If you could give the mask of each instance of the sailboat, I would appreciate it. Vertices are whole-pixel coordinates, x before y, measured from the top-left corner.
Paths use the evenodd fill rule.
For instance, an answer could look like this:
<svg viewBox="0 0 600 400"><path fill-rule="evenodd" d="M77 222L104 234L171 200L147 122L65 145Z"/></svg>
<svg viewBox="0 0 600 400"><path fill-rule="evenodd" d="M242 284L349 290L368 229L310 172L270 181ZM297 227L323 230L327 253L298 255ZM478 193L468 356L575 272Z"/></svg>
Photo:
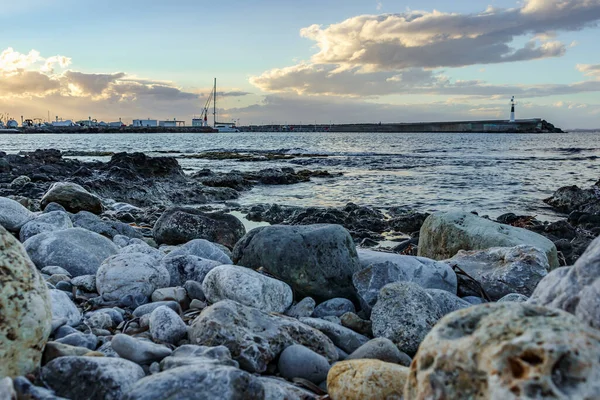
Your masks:
<svg viewBox="0 0 600 400"><path fill-rule="evenodd" d="M213 109L213 130L219 132L239 132L239 130L234 123L227 123L217 122L217 110L216 106L217 98L217 88L216 79L215 77L213 90L209 96L201 114L201 118L194 118L192 121L192 126L208 126L208 112L212 101Z"/></svg>

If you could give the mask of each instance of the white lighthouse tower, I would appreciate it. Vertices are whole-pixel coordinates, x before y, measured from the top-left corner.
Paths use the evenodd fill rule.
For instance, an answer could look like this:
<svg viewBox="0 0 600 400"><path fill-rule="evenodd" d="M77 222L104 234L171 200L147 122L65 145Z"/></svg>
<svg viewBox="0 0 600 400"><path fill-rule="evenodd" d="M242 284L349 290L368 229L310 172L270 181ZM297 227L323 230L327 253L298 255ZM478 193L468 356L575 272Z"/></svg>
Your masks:
<svg viewBox="0 0 600 400"><path fill-rule="evenodd" d="M514 96L512 96L511 101L510 119L509 121L510 123L514 123L515 121L515 103Z"/></svg>

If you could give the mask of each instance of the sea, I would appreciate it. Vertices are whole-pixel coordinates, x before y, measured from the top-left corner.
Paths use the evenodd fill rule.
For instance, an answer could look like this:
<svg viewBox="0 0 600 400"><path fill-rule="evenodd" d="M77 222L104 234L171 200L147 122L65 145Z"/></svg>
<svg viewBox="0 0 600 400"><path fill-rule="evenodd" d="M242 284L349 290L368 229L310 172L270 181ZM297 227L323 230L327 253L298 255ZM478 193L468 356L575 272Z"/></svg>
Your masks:
<svg viewBox="0 0 600 400"><path fill-rule="evenodd" d="M265 203L304 206L342 206L350 202L381 208L401 206L419 211L429 212L458 208L493 217L509 212L536 216L540 219L550 221L563 217L542 202L557 189L565 185L591 186L600 179L600 133L522 134L458 133L358 133L286 132L189 134L0 134L0 151L15 153L51 148L68 151L71 157L83 160L109 160L108 152L142 152L152 156L171 156L177 158L187 174L207 167L214 171L257 171L261 169L286 167L343 173L337 178L314 178L309 182L294 185L272 186L260 185L243 194L237 202L242 205ZM295 156L289 159L269 161L210 160L195 157L207 152L240 152L262 158L270 153Z"/></svg>

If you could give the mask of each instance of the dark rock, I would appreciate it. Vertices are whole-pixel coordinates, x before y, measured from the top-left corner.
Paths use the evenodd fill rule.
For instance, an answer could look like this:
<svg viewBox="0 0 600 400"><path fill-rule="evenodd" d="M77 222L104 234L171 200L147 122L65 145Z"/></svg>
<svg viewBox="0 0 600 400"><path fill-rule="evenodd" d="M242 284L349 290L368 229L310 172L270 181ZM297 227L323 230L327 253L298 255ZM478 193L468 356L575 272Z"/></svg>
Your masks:
<svg viewBox="0 0 600 400"><path fill-rule="evenodd" d="M372 329L372 325L371 321L362 319L357 315L352 312L348 312L344 314L340 318L342 326L346 327L352 330L365 336L373 336Z"/></svg>

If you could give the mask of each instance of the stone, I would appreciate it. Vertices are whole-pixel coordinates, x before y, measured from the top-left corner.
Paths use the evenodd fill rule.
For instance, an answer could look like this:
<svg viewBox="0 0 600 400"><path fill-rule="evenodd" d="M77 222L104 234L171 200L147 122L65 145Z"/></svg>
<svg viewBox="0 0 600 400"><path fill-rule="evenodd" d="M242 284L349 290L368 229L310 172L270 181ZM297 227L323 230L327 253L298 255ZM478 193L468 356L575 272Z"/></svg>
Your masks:
<svg viewBox="0 0 600 400"><path fill-rule="evenodd" d="M526 245L537 248L546 254L551 269L559 267L556 247L550 240L534 232L524 229L494 222L463 211L449 211L445 212L437 212L429 216L425 221L420 231L418 255L438 260L451 258L461 250L483 250L495 247L512 247L520 245Z"/></svg>
<svg viewBox="0 0 600 400"><path fill-rule="evenodd" d="M470 307L472 304L467 301L462 299L455 295L449 292L443 290L437 289L426 289L425 291L437 304L441 313L441 316L448 314L455 311L459 309Z"/></svg>
<svg viewBox="0 0 600 400"><path fill-rule="evenodd" d="M77 307L65 292L55 289L51 289L49 292L51 301L52 313L52 321L63 319L66 319L65 323L70 326L77 326L81 321L81 314Z"/></svg>
<svg viewBox="0 0 600 400"><path fill-rule="evenodd" d="M51 202L44 208L43 213L47 213L55 211L58 211L67 212L65 208L61 205L57 203L53 203Z"/></svg>
<svg viewBox="0 0 600 400"><path fill-rule="evenodd" d="M142 238L141 233L130 225L117 221L102 219L98 216L88 211L81 211L71 217L74 226L82 228L99 234L112 240L117 235L123 235L132 238Z"/></svg>
<svg viewBox="0 0 600 400"><path fill-rule="evenodd" d="M424 288L441 289L456 294L457 290L457 276L448 264L421 257L408 256L369 250L359 249L358 253L363 269L353 275L353 283L358 293L362 310L369 315L372 307L376 303L379 292L385 285L395 282L414 282Z"/></svg>
<svg viewBox="0 0 600 400"><path fill-rule="evenodd" d="M427 335L412 362L404 396L407 400L431 397L442 398L500 398L508 400L549 398L562 399L591 399L600 397L600 332L585 325L575 317L563 311L521 303L489 303L454 312L444 317Z"/></svg>
<svg viewBox="0 0 600 400"><path fill-rule="evenodd" d="M100 312L94 312L90 317L86 318L85 322L88 327L92 329L106 330L113 329L115 326L114 322L110 315L106 313Z"/></svg>
<svg viewBox="0 0 600 400"><path fill-rule="evenodd" d="M262 267L273 276L287 283L299 294L325 300L337 297L354 297L355 293L351 279L353 274L359 270L360 266L354 243L348 231L338 225L319 225L295 226L276 225L255 228L240 240L233 251L234 263L256 269Z"/></svg>
<svg viewBox="0 0 600 400"><path fill-rule="evenodd" d="M333 316L340 317L344 314L348 312L356 312L354 305L350 300L343 298L333 298L322 303L317 306L314 311L313 314L315 317L320 318L328 316Z"/></svg>
<svg viewBox="0 0 600 400"><path fill-rule="evenodd" d="M19 232L19 237L22 242L24 242L31 237L43 232L50 232L72 228L73 225L67 213L59 211L54 211L52 212L44 213L25 223L21 228Z"/></svg>
<svg viewBox="0 0 600 400"><path fill-rule="evenodd" d="M107 301L117 301L128 295L141 298L147 302L154 291L159 288L166 287L169 285L170 277L167 270L155 261L151 256L141 253L128 253L126 254L120 254L110 257L103 261L96 274L96 285L98 293Z"/></svg>
<svg viewBox="0 0 600 400"><path fill-rule="evenodd" d="M51 300L45 283L20 243L2 227L0 227L0 378L7 377L14 377L32 372L38 366L41 359L41 352L51 332L52 314Z"/></svg>
<svg viewBox="0 0 600 400"><path fill-rule="evenodd" d="M69 272L63 268L58 266L48 266L43 268L42 268L40 272L41 272L48 275L53 275L58 274L65 275L71 278L71 276Z"/></svg>
<svg viewBox="0 0 600 400"><path fill-rule="evenodd" d="M145 244L131 244L121 248L119 251L120 254L133 253L142 253L150 256L154 258L158 263L166 256L163 252L148 245L144 243Z"/></svg>
<svg viewBox="0 0 600 400"><path fill-rule="evenodd" d="M30 211L18 202L14 200L3 197L0 197L0 226L12 232L18 232L25 223L35 218L35 214Z"/></svg>
<svg viewBox="0 0 600 400"><path fill-rule="evenodd" d="M199 299L193 299L190 303L189 308L194 309L202 310L207 307L207 303L203 301L197 300Z"/></svg>
<svg viewBox="0 0 600 400"><path fill-rule="evenodd" d="M69 282L70 284L70 280L69 276L61 274L53 274L48 279L47 277L46 282L50 283L56 286L58 283L65 282Z"/></svg>
<svg viewBox="0 0 600 400"><path fill-rule="evenodd" d="M257 309L240 304L230 300L223 300L203 310L201 314L193 321L189 333L190 343L208 346L215 346L224 345L229 349L234 359L239 362L242 368L251 372L264 372L269 364L287 347L294 344L301 344L322 355L330 361L334 361L338 358L334 345L329 338L319 331L294 319L280 315L270 314Z"/></svg>
<svg viewBox="0 0 600 400"><path fill-rule="evenodd" d="M191 366L198 365L205 366L209 365L232 366L238 368L239 364L233 359L229 350L224 346L209 347L205 346L187 345L182 345L174 350L172 354L165 358L160 363L160 367L162 371L169 369L185 366Z"/></svg>
<svg viewBox="0 0 600 400"><path fill-rule="evenodd" d="M425 290L415 283L407 282L396 282L385 286L380 293L379 298L372 311L371 318L374 336L387 338L394 342L399 349L409 355L414 355L425 336L441 316L441 312L436 302L429 296Z"/></svg>
<svg viewBox="0 0 600 400"><path fill-rule="evenodd" d="M165 346L153 343L153 342L135 338L124 334L116 334L111 341L111 348L121 357L141 365L148 365L154 362L159 362L172 353L172 350Z"/></svg>
<svg viewBox="0 0 600 400"><path fill-rule="evenodd" d="M166 306L170 308L174 311L178 313L182 310L179 305L176 301L160 301L141 305L135 309L132 313L134 317L141 317L152 312L157 308L162 306Z"/></svg>
<svg viewBox="0 0 600 400"><path fill-rule="evenodd" d="M335 345L348 353L352 352L369 340L368 338L336 323L316 318L300 318L299 321L320 331L330 338Z"/></svg>
<svg viewBox="0 0 600 400"><path fill-rule="evenodd" d="M17 394L14 389L13 382L13 380L9 377L3 377L5 378L0 378L0 400L16 400L17 398Z"/></svg>
<svg viewBox="0 0 600 400"><path fill-rule="evenodd" d="M96 351L103 354L107 357L117 358L121 357L112 348L112 343L111 341L107 341L101 346Z"/></svg>
<svg viewBox="0 0 600 400"><path fill-rule="evenodd" d="M72 333L80 333L78 330L68 325L63 325L53 331L53 335L55 339L59 339L68 335Z"/></svg>
<svg viewBox="0 0 600 400"><path fill-rule="evenodd" d="M264 390L257 378L244 371L228 366L198 365L191 368L187 366L167 370L141 379L126 393L122 400L151 400L174 399L192 399L200 397L204 400L226 400L249 399L264 399Z"/></svg>
<svg viewBox="0 0 600 400"><path fill-rule="evenodd" d="M14 379L13 384L15 390L17 394L17 399L38 400L68 400L62 397L56 396L54 392L48 389L39 386L35 386L24 376L19 376Z"/></svg>
<svg viewBox="0 0 600 400"><path fill-rule="evenodd" d="M32 260L39 269L55 264L65 269L74 277L82 275L96 274L101 263L107 258L117 253L118 249L110 240L100 235L81 228L73 228L64 230L51 232L44 232L30 238L24 242L24 246Z"/></svg>
<svg viewBox="0 0 600 400"><path fill-rule="evenodd" d="M378 360L358 360L343 361L334 365L329 372L327 379L327 389L332 400L343 399L351 400L368 399L401 399L404 391L405 384L408 379L409 369L400 365L385 362Z"/></svg>
<svg viewBox="0 0 600 400"><path fill-rule="evenodd" d="M221 264L233 264L231 259L220 245L216 244L204 239L193 239L173 250L168 255L168 257L176 257L185 255L189 255L219 262Z"/></svg>
<svg viewBox="0 0 600 400"><path fill-rule="evenodd" d="M186 290L182 287L167 287L157 289L153 292L151 298L152 302L168 301L171 300L178 302L180 305L189 302Z"/></svg>
<svg viewBox="0 0 600 400"><path fill-rule="evenodd" d="M44 365L56 358L67 356L82 356L87 354L91 351L86 347L79 347L53 341L47 342L43 352L42 363Z"/></svg>
<svg viewBox="0 0 600 400"><path fill-rule="evenodd" d="M221 265L211 270L206 276L202 284L202 288L207 300L213 303L226 299L233 300L242 304L260 309L266 312L274 312L283 313L286 309L290 307L293 301L293 295L291 287L284 282L266 276L245 267L232 265Z"/></svg>
<svg viewBox="0 0 600 400"><path fill-rule="evenodd" d="M90 275L81 275L72 279L71 284L76 287L84 290L88 292L96 292L96 277L94 273Z"/></svg>
<svg viewBox="0 0 600 400"><path fill-rule="evenodd" d="M57 203L61 205L68 211L74 213L81 211L88 211L97 214L102 213L103 209L102 203L99 197L89 192L79 185L72 182L55 182L41 199L41 205L43 209L51 202Z"/></svg>
<svg viewBox="0 0 600 400"><path fill-rule="evenodd" d="M512 293L506 295L497 301L498 303L509 302L516 302L520 303L527 302L529 298L528 297L521 294L516 293Z"/></svg>
<svg viewBox="0 0 600 400"><path fill-rule="evenodd" d="M158 244L167 244L174 245L186 243L194 239L205 239L211 242L220 243L232 249L239 239L246 233L245 228L241 221L232 215L221 212L207 213L191 208L176 207L167 209L156 222L153 229L154 234L154 238Z"/></svg>
<svg viewBox="0 0 600 400"><path fill-rule="evenodd" d="M600 329L600 238L596 238L572 267L562 267L551 272L540 281L528 302L535 304L564 310L575 315L594 328Z"/></svg>
<svg viewBox="0 0 600 400"><path fill-rule="evenodd" d="M161 343L176 344L187 335L187 326L178 314L167 306L161 306L152 311L149 318L149 329L154 341Z"/></svg>
<svg viewBox="0 0 600 400"><path fill-rule="evenodd" d="M349 355L345 360L364 359L378 359L378 360L390 363L399 364L406 367L409 367L412 360L408 355L400 351L392 341L386 338L375 338L364 344Z"/></svg>
<svg viewBox="0 0 600 400"><path fill-rule="evenodd" d="M315 384L319 384L327 378L327 374L330 368L329 362L326 358L302 345L293 345L286 348L280 355L278 363L278 369L281 376L290 380L297 378L305 379Z"/></svg>
<svg viewBox="0 0 600 400"><path fill-rule="evenodd" d="M194 281L202 283L206 275L213 269L222 264L221 262L202 258L192 255L186 255L172 256L169 254L161 260L161 264L170 274L170 286L181 286L187 281Z"/></svg>
<svg viewBox="0 0 600 400"><path fill-rule="evenodd" d="M44 382L60 396L76 399L105 400L118 400L133 387L136 382L145 376L143 369L138 365L130 361L119 358L99 357L81 357L69 356L55 359L42 368L41 375Z"/></svg>
<svg viewBox="0 0 600 400"><path fill-rule="evenodd" d="M290 400L320 400L321 396L316 395L316 394L301 387L288 382L287 381L270 376L260 376L256 379L262 384L264 391L264 400L279 400L283 399Z"/></svg>
<svg viewBox="0 0 600 400"><path fill-rule="evenodd" d="M81 332L77 331L77 332L69 334L65 336L55 340L56 342L73 346L78 347L85 347L93 351L97 348L98 342L98 338L93 334L85 334Z"/></svg>
<svg viewBox="0 0 600 400"><path fill-rule="evenodd" d="M203 283L189 280L184 283L184 288L186 291L187 295L190 299L195 300L205 301L206 299L202 289L202 284Z"/></svg>
<svg viewBox="0 0 600 400"><path fill-rule="evenodd" d="M315 304L316 304L315 300L310 297L306 297L296 304L290 307L285 313L285 315L295 318L306 317L310 317L313 313L315 308Z"/></svg>
<svg viewBox="0 0 600 400"><path fill-rule="evenodd" d="M356 313L348 312L341 316L340 321L341 325L354 331L360 334L367 336L373 336L372 331L372 324L370 320L364 320L360 318Z"/></svg>
<svg viewBox="0 0 600 400"><path fill-rule="evenodd" d="M485 300L480 297L476 296L464 296L466 297L462 297L462 300L466 301L471 304L474 305L482 304L486 302Z"/></svg>

